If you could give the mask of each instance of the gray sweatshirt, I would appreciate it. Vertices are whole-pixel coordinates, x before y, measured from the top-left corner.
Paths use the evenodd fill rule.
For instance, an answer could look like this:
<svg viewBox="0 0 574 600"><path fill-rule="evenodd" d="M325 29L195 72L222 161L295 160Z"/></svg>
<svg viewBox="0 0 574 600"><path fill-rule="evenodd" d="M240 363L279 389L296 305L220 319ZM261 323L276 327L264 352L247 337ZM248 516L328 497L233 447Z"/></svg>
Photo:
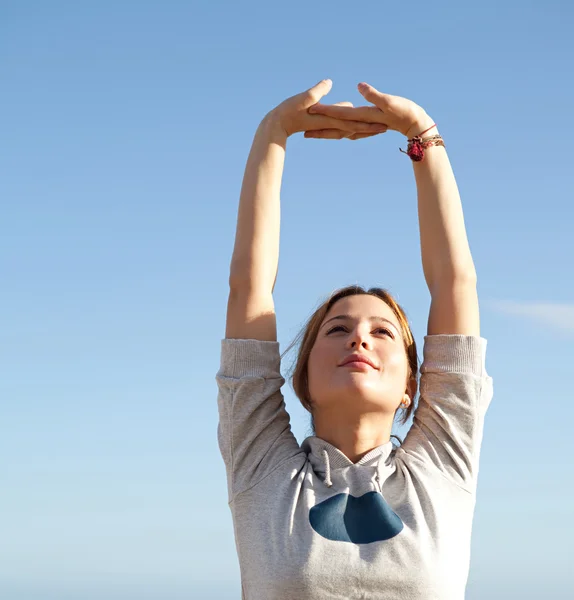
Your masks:
<svg viewBox="0 0 574 600"><path fill-rule="evenodd" d="M463 600L470 565L470 546L484 418L493 394L492 381L485 369L486 338L461 335L425 336L420 379L420 397L411 428L400 448L388 442L373 449L355 464L333 445L315 436L307 437L300 446L292 432L281 388L285 381L280 372L279 342L236 339L221 340L221 365L217 374L219 419L217 436L227 475L228 501L232 516L241 577L242 600Z"/></svg>

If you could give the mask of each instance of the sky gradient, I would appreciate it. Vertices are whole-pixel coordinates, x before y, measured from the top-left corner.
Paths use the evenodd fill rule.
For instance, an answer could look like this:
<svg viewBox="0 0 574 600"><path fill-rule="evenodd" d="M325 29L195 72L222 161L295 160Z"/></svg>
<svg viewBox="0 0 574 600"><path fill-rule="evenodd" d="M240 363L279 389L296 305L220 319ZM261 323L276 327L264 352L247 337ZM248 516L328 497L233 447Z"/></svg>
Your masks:
<svg viewBox="0 0 574 600"><path fill-rule="evenodd" d="M572 366L574 358L574 218L570 116L574 105L572 24L574 10L568 2L369 3L353 9L349 3L109 2L24 1L0 2L1 135L0 150L1 245L0 346L0 597L10 600L232 600L240 598L240 580L223 462L217 444L217 382L241 179L254 133L262 117L282 100L331 77L334 88L322 101L365 103L355 87L360 80L419 103L438 122L459 185L469 240L478 275L482 336L488 340L486 366L494 381L494 396L485 421L467 600L574 598L570 556L574 514ZM387 287L408 313L421 357L430 301L422 271L414 178L402 135L391 132L365 141L306 140L298 133L288 143L281 199L281 254L274 296L282 353L316 307L335 289L352 284ZM297 440L310 436L308 417L287 381L283 391ZM411 423L394 431L403 438Z"/></svg>

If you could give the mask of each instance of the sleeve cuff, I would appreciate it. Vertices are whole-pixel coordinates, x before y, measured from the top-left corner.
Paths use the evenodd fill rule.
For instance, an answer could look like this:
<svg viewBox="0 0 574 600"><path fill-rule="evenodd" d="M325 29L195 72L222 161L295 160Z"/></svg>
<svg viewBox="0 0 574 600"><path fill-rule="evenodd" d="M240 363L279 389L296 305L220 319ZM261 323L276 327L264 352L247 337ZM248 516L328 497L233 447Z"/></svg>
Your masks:
<svg viewBox="0 0 574 600"><path fill-rule="evenodd" d="M220 368L218 374L225 377L238 378L245 376L270 378L275 377L281 377L280 368L281 361L278 341L266 341L250 339L236 339L226 338L221 340L221 351Z"/></svg>
<svg viewBox="0 0 574 600"><path fill-rule="evenodd" d="M487 376L485 362L487 341L484 337L453 334L425 336L423 352L424 358L420 373L431 372L448 372L469 373L480 377Z"/></svg>

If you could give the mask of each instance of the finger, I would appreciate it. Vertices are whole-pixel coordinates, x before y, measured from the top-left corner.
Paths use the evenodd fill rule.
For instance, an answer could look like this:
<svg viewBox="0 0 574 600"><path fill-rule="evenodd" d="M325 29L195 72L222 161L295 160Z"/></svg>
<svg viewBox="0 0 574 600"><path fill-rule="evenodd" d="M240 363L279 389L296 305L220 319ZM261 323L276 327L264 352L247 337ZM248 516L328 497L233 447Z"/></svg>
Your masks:
<svg viewBox="0 0 574 600"><path fill-rule="evenodd" d="M358 89L365 99L375 105L382 110L388 107L389 102L391 95L382 93L372 86L366 83L358 83Z"/></svg>
<svg viewBox="0 0 574 600"><path fill-rule="evenodd" d="M315 130L334 129L341 130L352 133L367 133L382 132L388 130L388 125L381 123L370 123L359 121L350 121L319 115L311 115L303 129L306 131Z"/></svg>
<svg viewBox="0 0 574 600"><path fill-rule="evenodd" d="M335 103L331 106L340 106L353 108L353 104L352 103L348 101L344 101L344 102Z"/></svg>
<svg viewBox="0 0 574 600"><path fill-rule="evenodd" d="M375 136L385 132L363 133L351 133L335 129L323 129L325 130L310 131L304 132L304 137L309 138L336 139L340 139L347 138L352 140Z"/></svg>
<svg viewBox="0 0 574 600"><path fill-rule="evenodd" d="M332 87L332 80L326 79L321 81L314 86L309 89L304 93L305 97L305 104L309 106L316 103L323 97L331 91Z"/></svg>
<svg viewBox="0 0 574 600"><path fill-rule="evenodd" d="M334 139L341 139L348 136L353 134L350 132L346 132L339 129L323 129L321 130L311 131L307 131L304 133L304 137L309 138Z"/></svg>
<svg viewBox="0 0 574 600"><path fill-rule="evenodd" d="M341 139L349 137L353 133L343 131L339 129L326 129L322 130L308 132L305 132L304 136L309 138L322 139Z"/></svg>
<svg viewBox="0 0 574 600"><path fill-rule="evenodd" d="M352 103L348 101L346 101L342 102L333 104L333 106L338 106L349 107L353 108L353 104Z"/></svg>
<svg viewBox="0 0 574 600"><path fill-rule="evenodd" d="M311 114L319 114L343 120L347 120L360 121L372 123L383 123L384 115L378 107L367 106L359 107L344 107L336 105L315 104L307 110Z"/></svg>
<svg viewBox="0 0 574 600"><path fill-rule="evenodd" d="M347 137L349 138L347 139L354 140L361 139L371 137L381 134L377 133L357 133Z"/></svg>
<svg viewBox="0 0 574 600"><path fill-rule="evenodd" d="M339 129L347 132L358 133L379 133L387 131L388 127L386 124L374 122L376 123L357 121L348 121L328 117L326 118L330 125L328 128Z"/></svg>

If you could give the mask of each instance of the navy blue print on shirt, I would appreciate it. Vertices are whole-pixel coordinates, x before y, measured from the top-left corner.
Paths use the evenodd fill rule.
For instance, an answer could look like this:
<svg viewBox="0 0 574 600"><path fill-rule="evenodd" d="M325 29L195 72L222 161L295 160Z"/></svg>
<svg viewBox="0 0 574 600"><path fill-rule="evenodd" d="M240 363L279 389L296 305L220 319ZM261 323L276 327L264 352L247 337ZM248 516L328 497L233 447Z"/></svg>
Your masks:
<svg viewBox="0 0 574 600"><path fill-rule="evenodd" d="M357 497L342 492L322 502L311 509L309 515L310 524L315 531L326 539L361 544L387 540L394 537L400 533L405 526L399 517L390 507L381 494L373 491Z"/></svg>

